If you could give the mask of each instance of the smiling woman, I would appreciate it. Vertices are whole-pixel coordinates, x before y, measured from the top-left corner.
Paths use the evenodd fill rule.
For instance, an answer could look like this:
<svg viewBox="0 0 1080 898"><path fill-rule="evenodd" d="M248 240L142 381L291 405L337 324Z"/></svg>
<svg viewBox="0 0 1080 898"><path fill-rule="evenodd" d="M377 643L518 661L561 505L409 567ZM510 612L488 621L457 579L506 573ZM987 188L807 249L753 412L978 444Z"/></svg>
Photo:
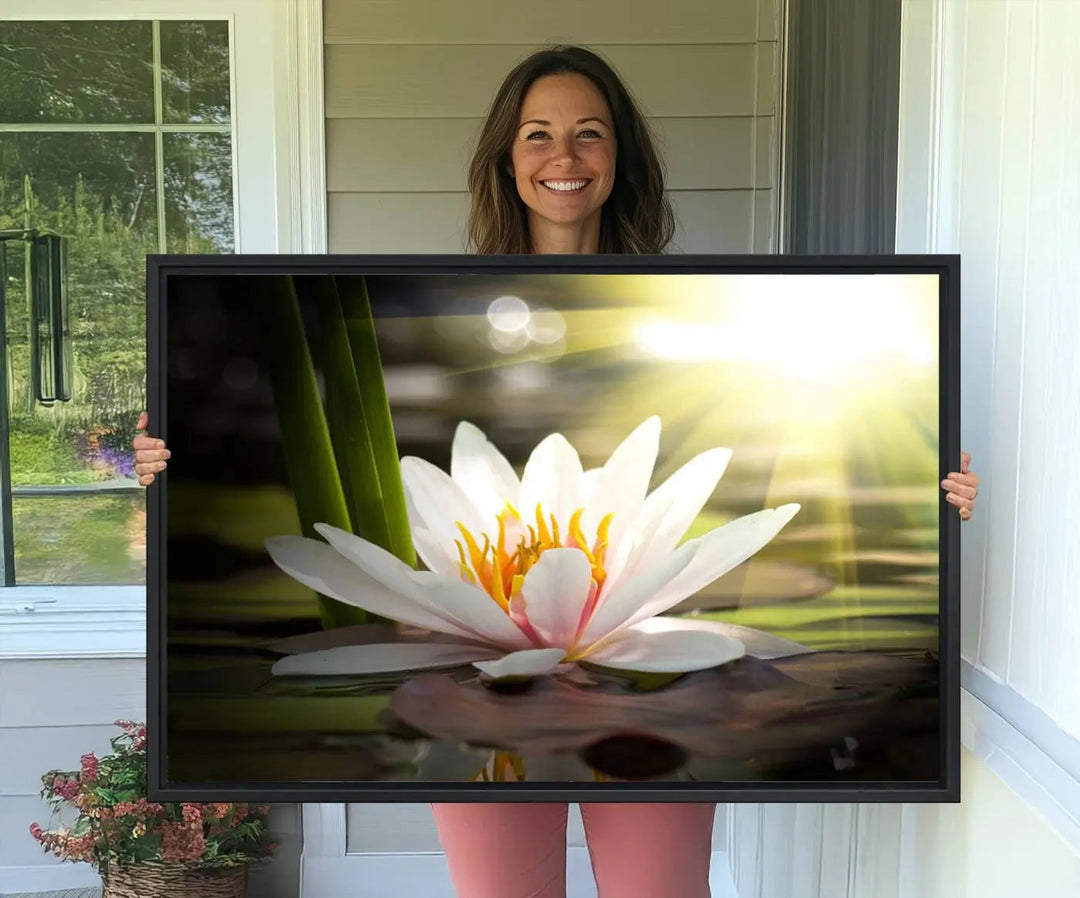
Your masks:
<svg viewBox="0 0 1080 898"><path fill-rule="evenodd" d="M529 231L535 241L540 233L548 230L556 245L561 245L564 252L582 252L582 241L598 241L603 206L609 197L613 186L617 145L610 111L601 93L591 81L577 73L545 76L536 81L526 94L520 114L523 121L515 137L511 151L511 170L519 195L527 208Z"/></svg>
<svg viewBox="0 0 1080 898"><path fill-rule="evenodd" d="M613 70L597 56L582 48L566 47L534 53L509 73L492 104L468 172L471 206L467 226L469 245L481 254L568 253L662 253L676 230L674 216L664 190L663 169L654 150L650 128L632 96Z"/></svg>

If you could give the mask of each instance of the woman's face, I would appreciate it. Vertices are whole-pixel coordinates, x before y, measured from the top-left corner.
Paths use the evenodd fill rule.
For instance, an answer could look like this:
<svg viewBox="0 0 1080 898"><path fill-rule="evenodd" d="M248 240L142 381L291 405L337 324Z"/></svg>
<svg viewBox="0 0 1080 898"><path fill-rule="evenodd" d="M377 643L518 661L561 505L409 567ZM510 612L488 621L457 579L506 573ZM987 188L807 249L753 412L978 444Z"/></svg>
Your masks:
<svg viewBox="0 0 1080 898"><path fill-rule="evenodd" d="M533 216L558 225L583 225L598 217L602 206L611 193L615 174L616 142L611 113L600 90L585 76L569 73L540 77L527 91L520 110L518 127L511 149L511 164L519 195Z"/></svg>

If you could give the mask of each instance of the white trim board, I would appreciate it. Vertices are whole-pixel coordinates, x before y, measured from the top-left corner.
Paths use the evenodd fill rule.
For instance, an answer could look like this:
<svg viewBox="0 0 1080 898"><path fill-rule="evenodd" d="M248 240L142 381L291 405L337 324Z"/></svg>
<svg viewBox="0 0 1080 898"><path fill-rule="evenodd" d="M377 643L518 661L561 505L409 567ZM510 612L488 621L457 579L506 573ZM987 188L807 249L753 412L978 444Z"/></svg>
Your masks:
<svg viewBox="0 0 1080 898"><path fill-rule="evenodd" d="M1080 759L1080 743L1059 729L1057 737L1047 738L1045 721L1035 720L1044 714L1008 687L1001 686L993 697L995 708L987 703L990 697L985 692L986 676L964 663L964 680L974 685L983 695L964 689L961 694L961 739L964 746L997 773L1008 786L1031 807L1043 816L1075 850L1080 851L1080 782L1069 768ZM1015 726L1014 722L1023 724L1029 733L1047 741L1045 748Z"/></svg>
<svg viewBox="0 0 1080 898"><path fill-rule="evenodd" d="M0 589L0 659L91 658L140 658L146 655L146 590L144 586L19 586Z"/></svg>
<svg viewBox="0 0 1080 898"><path fill-rule="evenodd" d="M278 167L278 192L281 197L287 197L291 214L279 224L279 251L286 253L325 253L327 245L327 213L323 52L324 47L322 5L321 0L282 0L275 8L277 33L283 37L276 69L277 150L284 163Z"/></svg>

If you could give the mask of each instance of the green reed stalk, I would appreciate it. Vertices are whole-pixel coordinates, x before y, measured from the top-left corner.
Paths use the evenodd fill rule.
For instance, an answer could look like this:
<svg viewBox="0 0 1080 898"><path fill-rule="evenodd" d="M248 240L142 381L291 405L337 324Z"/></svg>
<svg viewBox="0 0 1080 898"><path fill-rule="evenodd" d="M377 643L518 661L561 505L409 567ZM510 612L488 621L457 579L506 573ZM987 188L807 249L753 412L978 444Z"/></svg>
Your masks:
<svg viewBox="0 0 1080 898"><path fill-rule="evenodd" d="M287 276L269 276L266 289L257 301L264 313L262 317L265 355L273 390L290 484L296 504L303 536L320 539L314 528L315 523L325 523L350 531L352 526L330 435L319 394L315 371L303 325L294 280ZM369 616L362 610L320 594L318 598L320 617L324 628L366 623Z"/></svg>
<svg viewBox="0 0 1080 898"><path fill-rule="evenodd" d="M326 415L339 473L355 534L389 550L391 545L381 483L369 432L369 416L363 402L345 321L336 285L331 277L312 277L309 284L319 313L322 331L321 366L324 374Z"/></svg>
<svg viewBox="0 0 1080 898"><path fill-rule="evenodd" d="M388 540L384 547L410 566L416 567L416 554L411 538L399 458L366 281L363 276L345 276L335 278L354 366L354 372L381 493L381 506Z"/></svg>

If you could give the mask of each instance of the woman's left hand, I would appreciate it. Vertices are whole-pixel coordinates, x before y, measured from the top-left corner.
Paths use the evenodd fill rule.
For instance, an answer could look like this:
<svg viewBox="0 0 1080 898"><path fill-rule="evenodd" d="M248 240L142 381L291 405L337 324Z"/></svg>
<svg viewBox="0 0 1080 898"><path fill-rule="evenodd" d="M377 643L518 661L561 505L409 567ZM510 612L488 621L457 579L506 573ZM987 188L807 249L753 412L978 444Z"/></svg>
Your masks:
<svg viewBox="0 0 1080 898"><path fill-rule="evenodd" d="M950 472L945 480L941 481L941 486L946 492L946 500L957 507L962 520L970 520L978 491L979 479L977 475L969 471L971 456L967 453L962 453L961 458L961 472Z"/></svg>

